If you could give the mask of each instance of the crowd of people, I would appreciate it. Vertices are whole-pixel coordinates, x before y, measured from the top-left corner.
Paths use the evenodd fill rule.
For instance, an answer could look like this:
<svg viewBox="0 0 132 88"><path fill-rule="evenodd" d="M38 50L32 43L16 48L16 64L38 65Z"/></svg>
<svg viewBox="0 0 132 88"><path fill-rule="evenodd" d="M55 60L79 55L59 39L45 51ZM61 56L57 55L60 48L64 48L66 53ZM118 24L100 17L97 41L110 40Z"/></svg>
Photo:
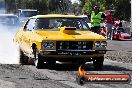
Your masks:
<svg viewBox="0 0 132 88"><path fill-rule="evenodd" d="M112 12L109 10L104 13L99 10L101 9L97 6L94 6L93 9L92 13L89 15L85 12L84 14L87 15L90 20L91 24L91 31L92 31L98 34L104 34L105 32L105 34L107 38L107 39L112 40L112 36L113 38L112 33L112 27L114 26L115 27L119 26L120 28L122 25L122 24L120 20L114 18ZM106 27L105 28L101 28L101 23L105 23Z"/></svg>

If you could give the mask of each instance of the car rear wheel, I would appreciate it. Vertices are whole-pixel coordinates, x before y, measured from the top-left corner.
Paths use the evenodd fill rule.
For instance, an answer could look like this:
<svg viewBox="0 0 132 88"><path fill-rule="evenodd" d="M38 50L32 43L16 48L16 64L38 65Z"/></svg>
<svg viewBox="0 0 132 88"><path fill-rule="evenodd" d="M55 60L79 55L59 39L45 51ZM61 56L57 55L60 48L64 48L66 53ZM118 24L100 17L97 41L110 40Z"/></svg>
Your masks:
<svg viewBox="0 0 132 88"><path fill-rule="evenodd" d="M33 53L34 53L34 65L37 66L35 67L39 69L43 68L44 62L42 57L41 54L39 54L35 49Z"/></svg>
<svg viewBox="0 0 132 88"><path fill-rule="evenodd" d="M72 60L72 64L74 64L81 65L86 63L86 60L83 58L78 59L80 60Z"/></svg>
<svg viewBox="0 0 132 88"><path fill-rule="evenodd" d="M104 58L104 56L99 57L93 58L93 65L96 70L101 70L103 66Z"/></svg>
<svg viewBox="0 0 132 88"><path fill-rule="evenodd" d="M20 48L19 50L19 60L20 64L25 65L29 64L28 63L28 59L29 59Z"/></svg>

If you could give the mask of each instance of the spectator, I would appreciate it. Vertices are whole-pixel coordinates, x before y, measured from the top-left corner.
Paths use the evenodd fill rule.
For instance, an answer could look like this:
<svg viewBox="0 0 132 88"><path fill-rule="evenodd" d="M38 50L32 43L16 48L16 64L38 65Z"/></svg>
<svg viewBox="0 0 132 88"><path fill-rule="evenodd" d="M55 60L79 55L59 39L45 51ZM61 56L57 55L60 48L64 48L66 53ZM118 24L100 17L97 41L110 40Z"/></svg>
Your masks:
<svg viewBox="0 0 132 88"><path fill-rule="evenodd" d="M112 11L107 11L106 14L106 22L107 34L107 38L111 40L112 40L112 27L114 22L112 13L110 12Z"/></svg>
<svg viewBox="0 0 132 88"><path fill-rule="evenodd" d="M96 33L99 34L100 34L100 25L101 21L103 21L105 17L105 15L102 11L101 13L98 6L94 6L93 10L91 14L91 30Z"/></svg>

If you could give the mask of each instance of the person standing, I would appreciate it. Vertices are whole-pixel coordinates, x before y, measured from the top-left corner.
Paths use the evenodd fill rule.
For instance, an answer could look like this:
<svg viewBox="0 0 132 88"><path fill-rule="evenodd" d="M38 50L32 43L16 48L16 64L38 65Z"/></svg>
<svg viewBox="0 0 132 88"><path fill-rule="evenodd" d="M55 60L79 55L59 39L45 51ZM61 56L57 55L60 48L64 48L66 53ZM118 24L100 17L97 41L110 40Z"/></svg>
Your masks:
<svg viewBox="0 0 132 88"><path fill-rule="evenodd" d="M105 19L105 15L102 11L101 13L98 6L94 6L93 10L91 14L91 30L96 33L99 34L100 34L100 23Z"/></svg>
<svg viewBox="0 0 132 88"><path fill-rule="evenodd" d="M107 11L106 14L106 22L107 34L107 39L113 40L112 39L113 35L112 31L112 27L114 23L113 15L112 15L111 11Z"/></svg>

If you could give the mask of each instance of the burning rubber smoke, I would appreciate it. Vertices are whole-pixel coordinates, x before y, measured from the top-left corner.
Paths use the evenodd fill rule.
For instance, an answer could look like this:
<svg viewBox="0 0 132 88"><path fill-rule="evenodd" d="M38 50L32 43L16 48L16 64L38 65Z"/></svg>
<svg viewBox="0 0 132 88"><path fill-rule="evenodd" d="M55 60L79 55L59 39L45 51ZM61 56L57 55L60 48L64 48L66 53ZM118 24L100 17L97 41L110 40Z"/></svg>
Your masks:
<svg viewBox="0 0 132 88"><path fill-rule="evenodd" d="M0 28L0 64L19 64L19 53L18 48L15 44L14 42L13 44L13 39L16 33L17 32L10 32L9 29L3 27L1 25ZM11 31L13 29L11 28L10 28ZM18 30L17 28L16 31Z"/></svg>

